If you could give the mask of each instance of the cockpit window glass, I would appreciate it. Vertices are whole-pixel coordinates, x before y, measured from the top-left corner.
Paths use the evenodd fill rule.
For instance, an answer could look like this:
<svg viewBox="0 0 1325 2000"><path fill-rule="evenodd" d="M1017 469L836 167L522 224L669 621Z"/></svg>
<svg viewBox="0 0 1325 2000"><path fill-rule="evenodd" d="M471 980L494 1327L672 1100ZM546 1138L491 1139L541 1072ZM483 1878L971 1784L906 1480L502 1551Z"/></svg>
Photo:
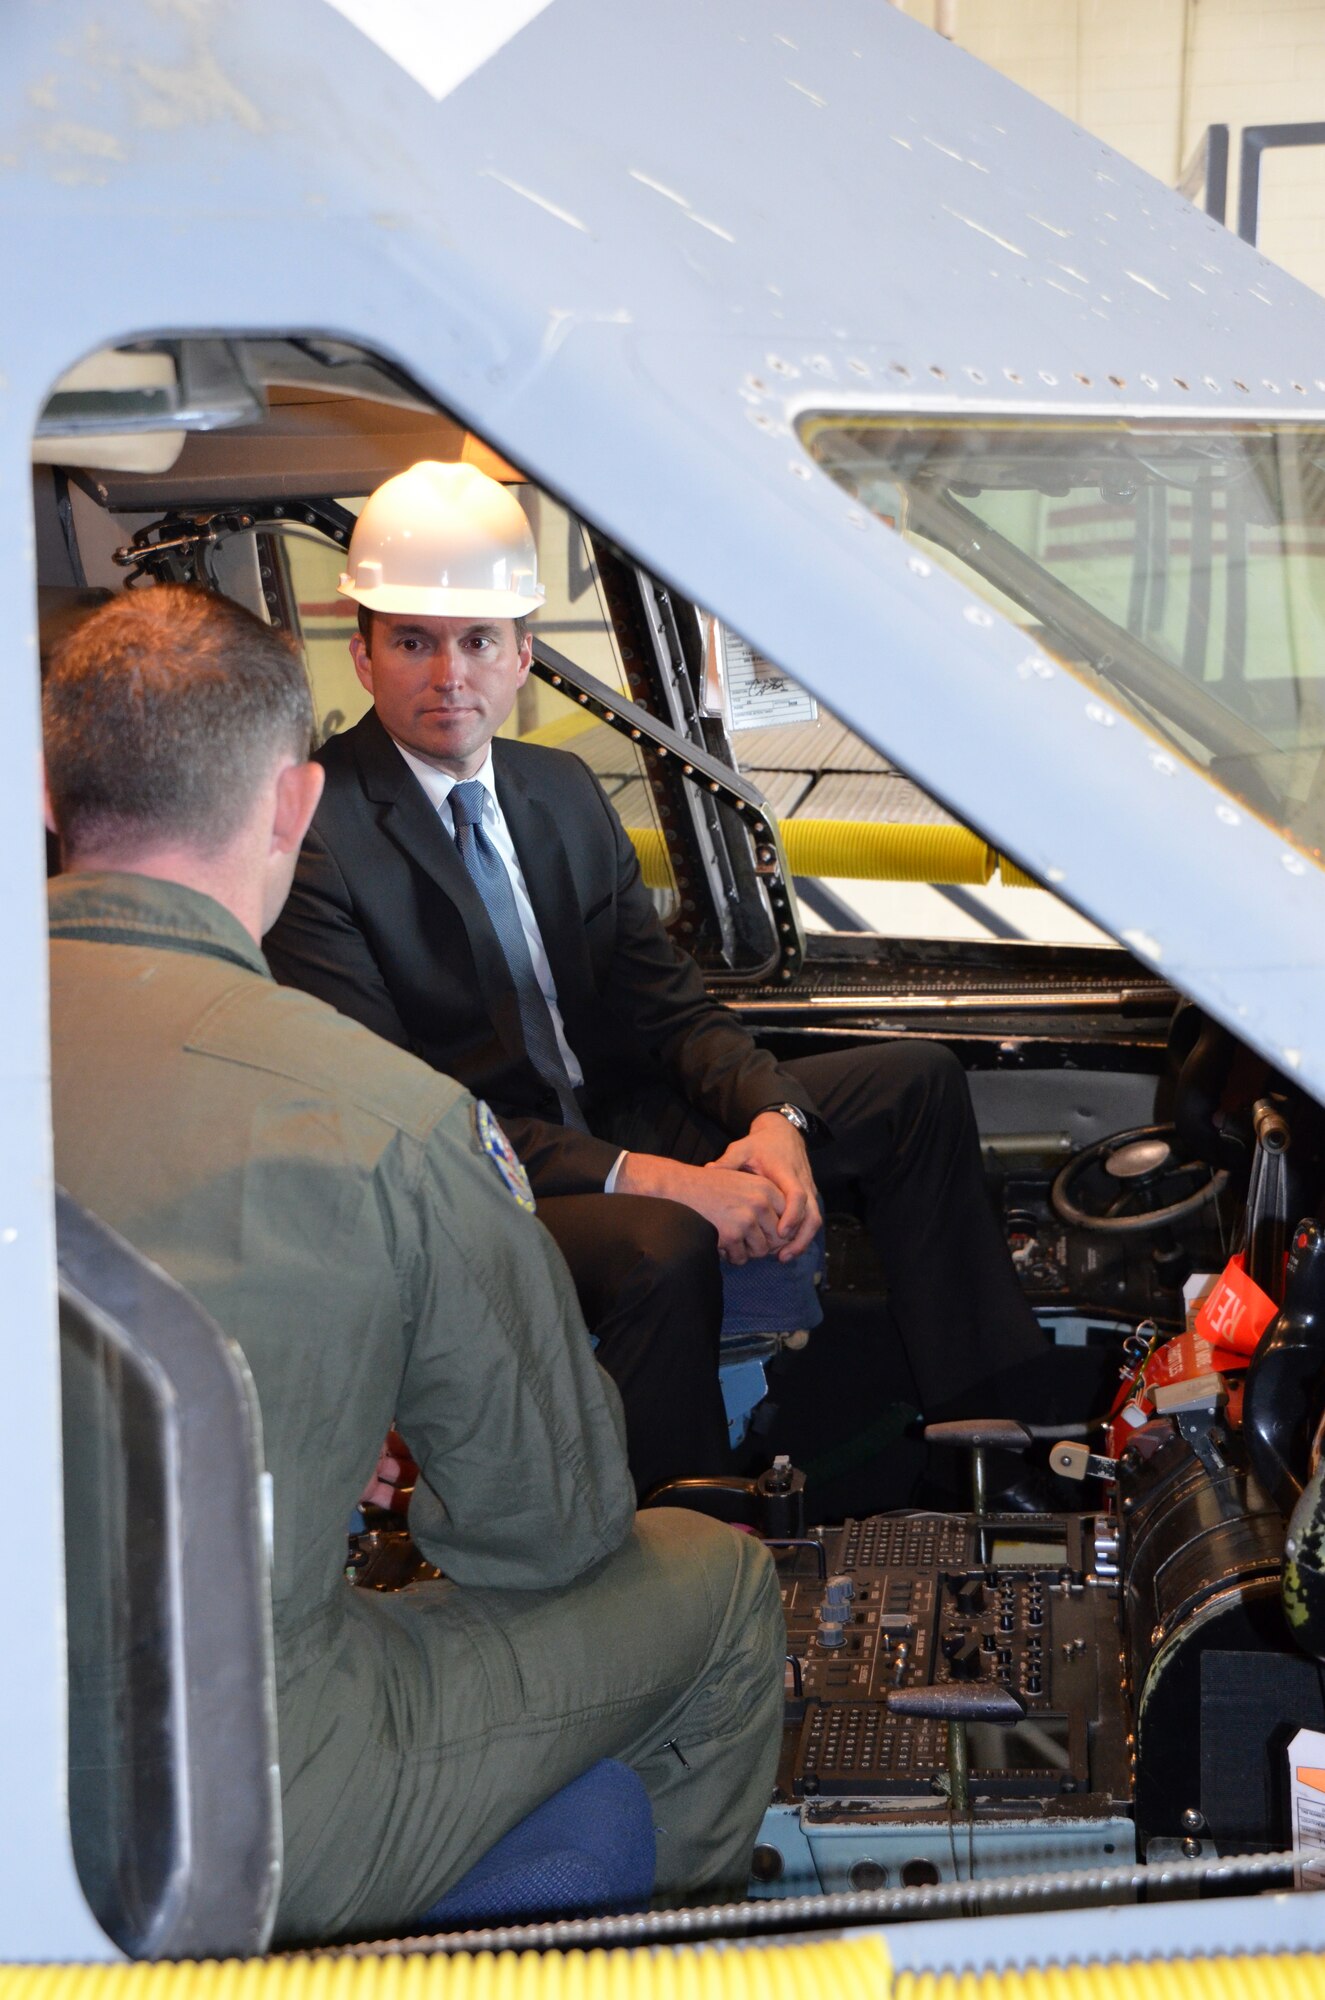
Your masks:
<svg viewBox="0 0 1325 2000"><path fill-rule="evenodd" d="M510 488L531 521L538 550L539 578L547 595L530 628L533 634L620 693L629 692L619 655L615 634L603 597L587 534L579 521L542 491L527 482Z"/></svg>
<svg viewBox="0 0 1325 2000"><path fill-rule="evenodd" d="M779 825L807 931L857 931L927 939L1024 941L1105 945L1113 941L1055 896L1024 877L929 794L822 706L815 719L738 729L729 738L738 769L758 786Z"/></svg>
<svg viewBox="0 0 1325 2000"><path fill-rule="evenodd" d="M837 482L910 540L920 544L1087 683L1127 710L1228 794L1271 823L1320 866L1325 833L1325 435L1314 428L1253 422L1213 426L1103 418L1090 422L943 419L828 413L801 418L801 441Z"/></svg>
<svg viewBox="0 0 1325 2000"><path fill-rule="evenodd" d="M574 753L594 772L632 840L645 882L654 893L655 905L665 922L676 914L677 895L667 846L643 755L624 733L592 718L575 700L532 678L520 694L534 699L516 713L502 733Z"/></svg>
<svg viewBox="0 0 1325 2000"><path fill-rule="evenodd" d="M350 641L357 628L357 605L336 593L345 560L344 551L319 534L285 532L274 543L275 552L284 560L293 627L301 647L313 694L317 736L320 742L355 724L371 705L369 695L359 682L349 652ZM357 514L363 503L363 495L340 503Z"/></svg>

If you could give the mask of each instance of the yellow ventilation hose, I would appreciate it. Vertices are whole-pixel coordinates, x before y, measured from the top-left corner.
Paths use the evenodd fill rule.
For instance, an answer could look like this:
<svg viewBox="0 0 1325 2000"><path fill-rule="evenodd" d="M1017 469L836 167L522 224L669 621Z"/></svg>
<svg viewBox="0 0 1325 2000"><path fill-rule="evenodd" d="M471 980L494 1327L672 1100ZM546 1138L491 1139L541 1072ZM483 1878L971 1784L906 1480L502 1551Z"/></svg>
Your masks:
<svg viewBox="0 0 1325 2000"><path fill-rule="evenodd" d="M962 826L792 819L781 823L780 831L789 872L794 876L940 884L987 884L998 866L1005 886L1038 887L1037 880L1001 857L978 836ZM629 829L646 885L654 889L671 888L673 879L662 832L655 827Z"/></svg>
<svg viewBox="0 0 1325 2000"><path fill-rule="evenodd" d="M892 1972L887 1948L878 1936L864 1936L795 1946L693 1946L537 1953L452 1953L341 1957L325 1955L224 1962L11 1967L0 1968L0 2000L820 2000L885 2000Z"/></svg>
<svg viewBox="0 0 1325 2000"><path fill-rule="evenodd" d="M1251 2000L1320 2000L1325 1991L1325 1958L1310 1953L1097 1963L979 1974L902 1973L894 1981L891 2000Z"/></svg>
<svg viewBox="0 0 1325 2000"><path fill-rule="evenodd" d="M992 1972L904 1972L893 1978L886 1944L876 1933L795 1946L706 1946L555 1952L288 1957L232 1962L0 1967L0 2000L1247 2000L1321 2000L1325 1992L1325 1957L1309 1953L1134 1960Z"/></svg>
<svg viewBox="0 0 1325 2000"><path fill-rule="evenodd" d="M675 886L664 838L660 830L654 827L632 828L627 830L635 850L644 882L651 889L668 889Z"/></svg>
<svg viewBox="0 0 1325 2000"><path fill-rule="evenodd" d="M840 820L790 820L779 827L792 875L951 884L985 884L992 878L996 857L992 849L966 828L954 825L898 824Z"/></svg>
<svg viewBox="0 0 1325 2000"><path fill-rule="evenodd" d="M1006 859L968 829L960 825L790 819L779 826L790 874L814 878L857 879L937 885L988 884L997 868L1005 886L1039 887L1037 880ZM674 881L662 831L652 826L628 828L646 886L652 889L672 889ZM560 747L596 725L597 718L577 709L523 733L522 741Z"/></svg>

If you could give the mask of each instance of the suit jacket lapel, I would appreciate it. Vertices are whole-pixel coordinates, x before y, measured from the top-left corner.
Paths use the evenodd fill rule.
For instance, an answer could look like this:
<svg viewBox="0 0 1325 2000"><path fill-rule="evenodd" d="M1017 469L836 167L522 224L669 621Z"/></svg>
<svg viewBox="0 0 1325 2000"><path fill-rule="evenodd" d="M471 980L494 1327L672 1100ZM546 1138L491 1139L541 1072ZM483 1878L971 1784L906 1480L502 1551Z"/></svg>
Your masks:
<svg viewBox="0 0 1325 2000"><path fill-rule="evenodd" d="M356 730L356 755L366 796L374 803L381 832L422 867L450 903L467 940L484 1003L505 1048L517 1060L526 1055L515 990L507 962L483 902L445 825L371 709Z"/></svg>
<svg viewBox="0 0 1325 2000"><path fill-rule="evenodd" d="M559 825L549 803L530 793L514 760L508 757L500 738L493 745L498 796L517 854L551 969L568 1040L585 1067L576 1039L575 1023L592 991L592 973L581 911L567 849L565 828Z"/></svg>

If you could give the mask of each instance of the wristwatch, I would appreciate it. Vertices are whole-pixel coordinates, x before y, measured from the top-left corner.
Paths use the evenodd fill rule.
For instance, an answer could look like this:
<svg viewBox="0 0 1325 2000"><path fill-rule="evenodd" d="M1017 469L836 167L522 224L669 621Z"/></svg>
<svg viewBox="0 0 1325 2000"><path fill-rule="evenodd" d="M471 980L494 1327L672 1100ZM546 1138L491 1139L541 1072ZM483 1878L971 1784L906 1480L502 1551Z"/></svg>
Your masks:
<svg viewBox="0 0 1325 2000"><path fill-rule="evenodd" d="M766 1107L765 1110L775 1112L783 1117L804 1137L809 1131L809 1121L805 1113L797 1106L791 1103L783 1103Z"/></svg>

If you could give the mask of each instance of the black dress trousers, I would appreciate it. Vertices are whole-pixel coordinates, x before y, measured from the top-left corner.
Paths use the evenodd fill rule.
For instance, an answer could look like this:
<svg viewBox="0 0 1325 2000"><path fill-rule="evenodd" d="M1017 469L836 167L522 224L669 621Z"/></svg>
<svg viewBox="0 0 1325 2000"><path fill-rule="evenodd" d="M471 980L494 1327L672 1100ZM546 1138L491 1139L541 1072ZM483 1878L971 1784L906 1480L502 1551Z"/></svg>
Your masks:
<svg viewBox="0 0 1325 2000"><path fill-rule="evenodd" d="M934 1043L899 1041L793 1060L782 1066L808 1089L831 1136L812 1149L812 1167L826 1208L847 1201L860 1212L885 1269L890 1325L901 1340L926 1413L996 1414L998 1378L1017 1384L1050 1347L1023 1297L986 1191L974 1115L964 1072L956 1058ZM668 1201L615 1195L565 1197L539 1201L539 1214L566 1256L603 1364L623 1395L632 1470L641 1494L661 1478L719 1472L728 1462L726 1424L716 1373L722 1289L713 1229L692 1212ZM661 1085L624 1103L600 1100L589 1107L591 1129L625 1148L702 1164L723 1152L729 1139L677 1093Z"/></svg>
<svg viewBox="0 0 1325 2000"><path fill-rule="evenodd" d="M665 1478L719 1474L729 1465L728 1430L718 1377L722 1287L716 1229L695 1212L675 1202L643 1196L589 1194L539 1198L536 1211L568 1263L586 1323L597 1342L597 1358L619 1389L625 1417L628 1462L640 1497Z"/></svg>

